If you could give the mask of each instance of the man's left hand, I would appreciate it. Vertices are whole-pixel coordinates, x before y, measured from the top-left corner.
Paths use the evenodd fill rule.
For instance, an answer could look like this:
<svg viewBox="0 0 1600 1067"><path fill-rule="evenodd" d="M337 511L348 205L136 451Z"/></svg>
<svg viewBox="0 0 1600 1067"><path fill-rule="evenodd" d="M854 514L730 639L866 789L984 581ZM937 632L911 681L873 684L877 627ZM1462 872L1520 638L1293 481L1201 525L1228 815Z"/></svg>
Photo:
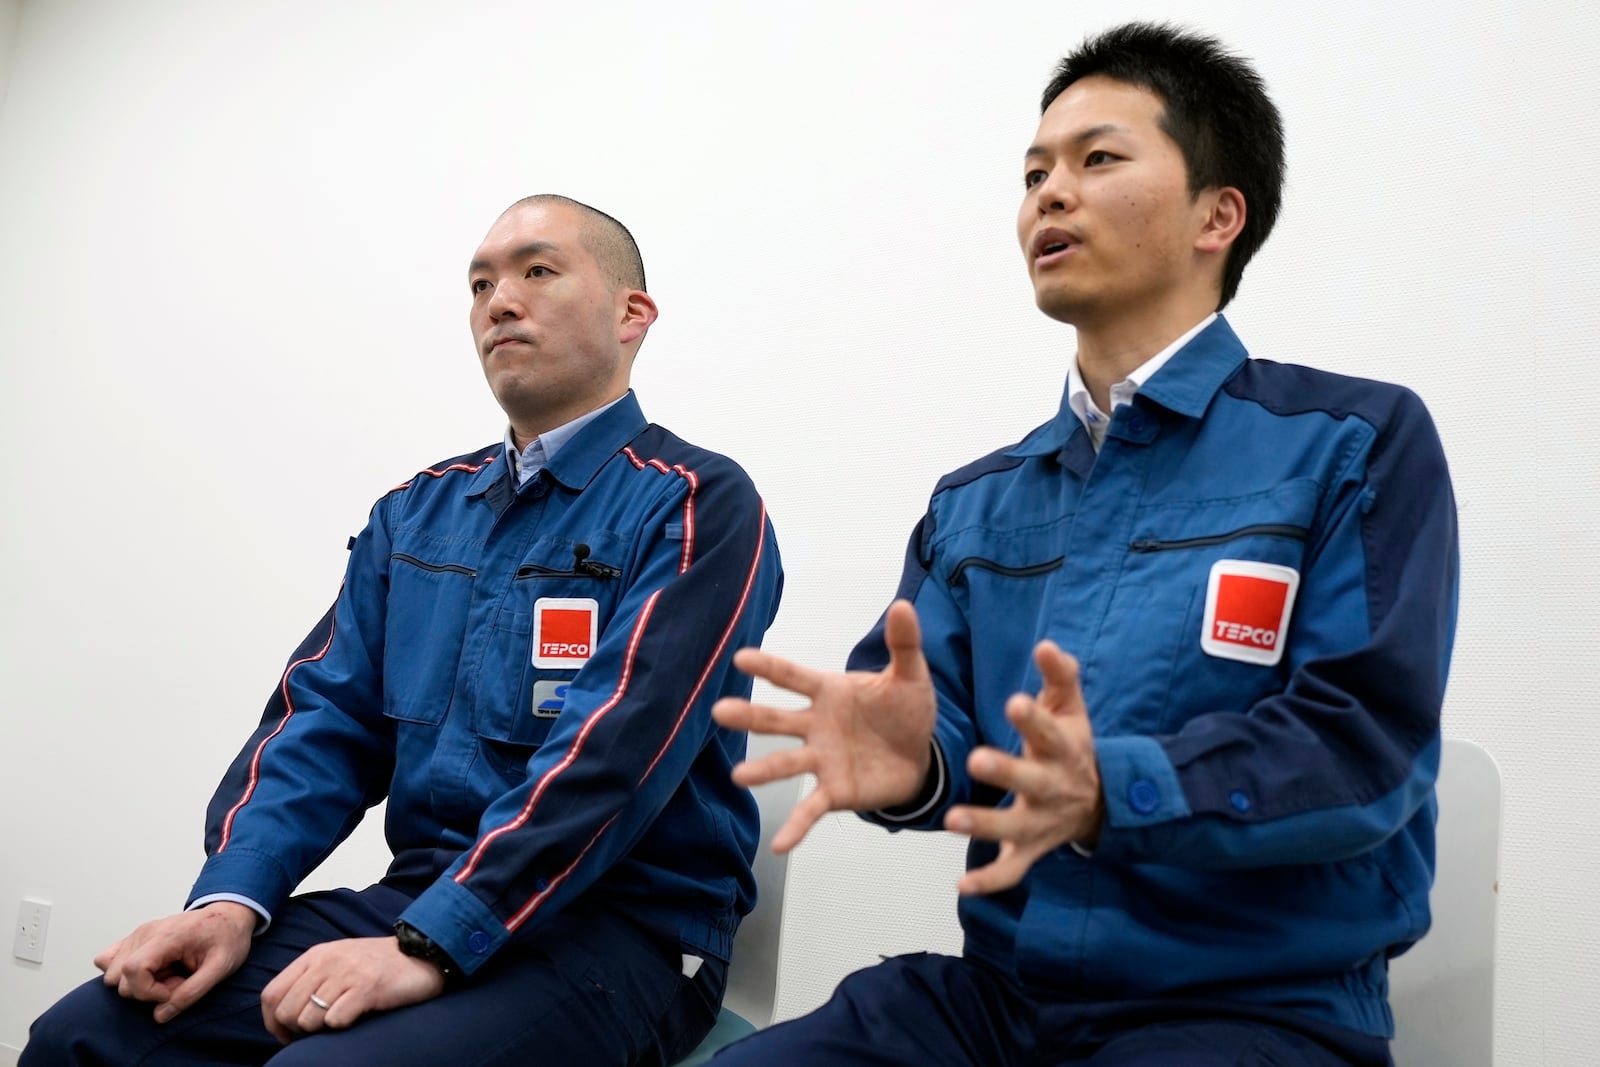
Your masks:
<svg viewBox="0 0 1600 1067"><path fill-rule="evenodd" d="M962 896L988 894L1016 886L1040 857L1069 842L1089 843L1097 840L1105 812L1090 723L1080 684L1078 662L1053 643L1045 640L1034 648L1043 683L1037 698L1018 693L1007 702L1006 716L1024 740L1020 758L986 745L973 750L966 763L972 778L1012 793L1015 801L1006 808L955 806L946 814L945 827L951 831L1001 843L998 857L986 866L968 871L957 885Z"/></svg>
<svg viewBox="0 0 1600 1067"><path fill-rule="evenodd" d="M401 954L394 936L337 940L317 945L306 951L271 981L261 993L265 1027L283 1043L325 1029L346 1029L368 1012L394 1009L430 1000L444 990L445 976L433 963Z"/></svg>

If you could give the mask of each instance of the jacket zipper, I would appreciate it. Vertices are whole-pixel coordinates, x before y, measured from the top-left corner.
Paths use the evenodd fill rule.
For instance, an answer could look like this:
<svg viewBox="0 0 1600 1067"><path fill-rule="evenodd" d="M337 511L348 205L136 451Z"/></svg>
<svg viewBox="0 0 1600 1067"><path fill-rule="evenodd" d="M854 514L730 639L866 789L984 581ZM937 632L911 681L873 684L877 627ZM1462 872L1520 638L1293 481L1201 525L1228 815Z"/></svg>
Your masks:
<svg viewBox="0 0 1600 1067"><path fill-rule="evenodd" d="M1129 551L1144 553L1214 546L1250 536L1274 536L1303 541L1309 536L1306 527L1284 524L1254 524L1223 534L1173 540L1159 540L1143 539L1130 542Z"/></svg>
<svg viewBox="0 0 1600 1067"><path fill-rule="evenodd" d="M427 571L438 573L448 572L461 574L471 577L476 577L476 570L453 564L431 564L408 554L396 552L391 554L391 559L402 561Z"/></svg>
<svg viewBox="0 0 1600 1067"><path fill-rule="evenodd" d="M597 561L586 559L575 564L573 569L564 571L537 564L524 564L514 575L515 579L544 578L565 578L588 577L607 579L619 577L622 573L620 569Z"/></svg>
<svg viewBox="0 0 1600 1067"><path fill-rule="evenodd" d="M1065 557L1059 557L1043 563L1019 567L1011 567L979 557L969 557L960 561L951 573L949 584L953 587L964 583L964 573L969 567L991 571L1004 576L1015 577L1031 577L1051 572L1061 567Z"/></svg>

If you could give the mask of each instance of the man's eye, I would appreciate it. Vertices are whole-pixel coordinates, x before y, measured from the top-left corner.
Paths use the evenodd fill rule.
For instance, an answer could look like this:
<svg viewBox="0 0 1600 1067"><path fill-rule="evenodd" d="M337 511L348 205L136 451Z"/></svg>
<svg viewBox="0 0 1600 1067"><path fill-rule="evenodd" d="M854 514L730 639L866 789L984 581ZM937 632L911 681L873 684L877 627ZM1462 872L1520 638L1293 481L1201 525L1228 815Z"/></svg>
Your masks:
<svg viewBox="0 0 1600 1067"><path fill-rule="evenodd" d="M549 275L553 273L548 267L541 265L534 265L527 272L527 277L541 278Z"/></svg>
<svg viewBox="0 0 1600 1067"><path fill-rule="evenodd" d="M1103 150L1095 150L1087 155L1085 161L1085 165L1091 167L1100 165L1114 161L1116 157L1110 153Z"/></svg>
<svg viewBox="0 0 1600 1067"><path fill-rule="evenodd" d="M471 291L474 295L478 295L487 291L490 287L488 282L482 278L471 282Z"/></svg>
<svg viewBox="0 0 1600 1067"><path fill-rule="evenodd" d="M1046 175L1045 171L1038 169L1026 171L1024 179L1025 188L1031 188L1043 181Z"/></svg>

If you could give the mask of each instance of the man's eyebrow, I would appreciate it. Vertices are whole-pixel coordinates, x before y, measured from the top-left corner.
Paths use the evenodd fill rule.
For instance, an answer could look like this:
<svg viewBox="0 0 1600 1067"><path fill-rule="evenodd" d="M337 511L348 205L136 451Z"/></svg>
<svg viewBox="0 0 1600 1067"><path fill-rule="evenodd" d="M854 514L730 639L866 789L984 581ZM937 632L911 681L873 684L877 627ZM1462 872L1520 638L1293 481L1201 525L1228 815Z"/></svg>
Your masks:
<svg viewBox="0 0 1600 1067"><path fill-rule="evenodd" d="M534 241L519 247L510 252L508 258L513 261L518 261L550 253L560 253L561 247L549 241ZM475 259L469 265L469 276L489 269L492 265L489 261Z"/></svg>
<svg viewBox="0 0 1600 1067"><path fill-rule="evenodd" d="M1111 123L1102 123L1084 129L1068 138L1068 143L1074 145L1080 145L1103 135L1129 132L1127 127ZM1029 159L1048 155L1050 150L1040 144L1033 144L1025 151L1024 158Z"/></svg>

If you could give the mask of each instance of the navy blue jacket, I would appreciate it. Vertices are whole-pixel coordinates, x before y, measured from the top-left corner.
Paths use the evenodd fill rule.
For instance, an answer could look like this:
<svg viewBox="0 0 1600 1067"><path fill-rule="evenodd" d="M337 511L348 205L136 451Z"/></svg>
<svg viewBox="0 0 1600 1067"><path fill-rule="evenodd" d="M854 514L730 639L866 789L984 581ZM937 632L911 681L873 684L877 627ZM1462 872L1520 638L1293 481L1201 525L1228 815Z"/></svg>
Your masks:
<svg viewBox="0 0 1600 1067"><path fill-rule="evenodd" d="M1008 696L1041 686L1031 647L1048 637L1080 660L1106 803L1106 822L1091 859L1064 847L1043 858L1016 890L961 901L967 952L1012 973L1041 997L1209 997L1297 1010L1370 1034L1391 1036L1386 962L1428 929L1440 712L1454 630L1458 568L1455 510L1440 441L1420 400L1402 388L1249 358L1228 324L1221 318L1199 334L1114 414L1100 454L1068 406L1022 441L944 477L911 540L899 594L915 604L940 701L936 738L947 773L943 795L909 825L936 829L950 803L1005 804L1009 800L966 776L965 757L979 743L1019 752L1019 739L1002 714ZM873 670L887 662L880 623L852 655L851 667ZM974 841L968 865L989 863L996 847Z"/></svg>
<svg viewBox="0 0 1600 1067"><path fill-rule="evenodd" d="M519 930L534 928L579 896L621 908L698 954L727 959L738 920L753 907L758 815L752 796L728 778L745 751L745 735L719 728L708 713L716 698L750 694L751 682L731 667L732 651L759 643L777 611L783 572L763 503L739 466L646 422L632 393L580 430L538 475L518 489L498 443L427 469L379 500L353 548L338 601L294 655L257 729L229 770L209 808L205 864L190 898L234 892L272 909L355 827L365 809L388 797L386 836L395 858L389 874L424 887L403 917L444 948L469 975Z"/></svg>

